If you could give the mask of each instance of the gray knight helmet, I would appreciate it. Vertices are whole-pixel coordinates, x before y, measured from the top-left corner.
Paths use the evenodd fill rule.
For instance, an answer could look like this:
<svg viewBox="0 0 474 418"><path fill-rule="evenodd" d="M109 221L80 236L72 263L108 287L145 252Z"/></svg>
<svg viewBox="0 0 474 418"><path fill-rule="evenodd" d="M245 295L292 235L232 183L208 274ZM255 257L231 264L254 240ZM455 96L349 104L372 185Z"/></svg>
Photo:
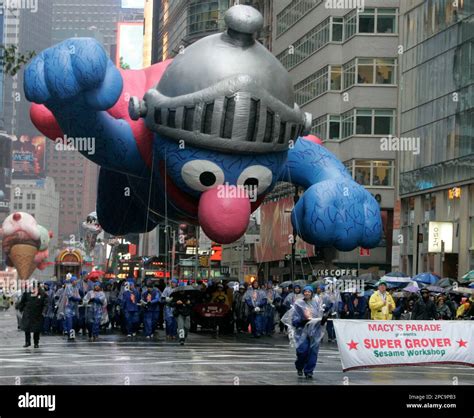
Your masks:
<svg viewBox="0 0 474 418"><path fill-rule="evenodd" d="M145 118L146 125L152 131L177 141L182 140L193 146L222 152L247 154L252 153L261 154L288 150L290 141L296 141L299 136L308 134L311 127L311 115L302 111L295 102L292 81L286 69L264 46L255 40L255 35L263 26L263 16L252 6L237 5L230 8L225 14L226 32L205 37L188 47L176 57L166 70L157 86L149 90L141 101L135 97L130 99L129 110L132 119Z"/></svg>

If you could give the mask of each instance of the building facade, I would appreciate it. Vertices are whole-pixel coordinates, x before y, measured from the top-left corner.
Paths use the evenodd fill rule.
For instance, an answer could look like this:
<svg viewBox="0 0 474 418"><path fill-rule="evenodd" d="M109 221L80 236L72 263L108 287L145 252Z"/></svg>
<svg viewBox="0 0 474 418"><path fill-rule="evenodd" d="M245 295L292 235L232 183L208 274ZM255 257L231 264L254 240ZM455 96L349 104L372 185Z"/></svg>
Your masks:
<svg viewBox="0 0 474 418"><path fill-rule="evenodd" d="M400 268L409 274L430 271L449 277L458 278L474 267L474 70L473 66L474 44L474 2L465 0L456 2L446 0L403 0L400 11L401 21L401 43L403 50L401 61L400 130L401 144L419 143L419 150L414 151L407 146L399 151L400 171L400 229L398 239L400 250ZM447 231L440 236L444 247L444 254L437 236L443 226L429 222L448 222Z"/></svg>
<svg viewBox="0 0 474 418"><path fill-rule="evenodd" d="M289 72L294 82L296 101L303 110L312 114L313 120L312 133L322 139L325 147L338 156L358 183L364 186L377 200L380 204L384 229L384 236L378 247L368 251L358 248L350 252L332 251L324 261L342 268L353 268L377 270L381 272L390 270L393 209L396 184L395 168L396 152L383 145L389 136L397 134L399 17L398 0L364 1L364 10L337 8L339 2L333 2L335 7L323 0L290 0L274 2L273 35L273 52Z"/></svg>
<svg viewBox="0 0 474 418"><path fill-rule="evenodd" d="M101 42L110 56L114 57L115 53L117 33L117 24L121 11L121 0L102 0L99 2L95 0L49 0L53 6L52 14L53 18L52 33L52 40L54 44L73 37L93 37Z"/></svg>

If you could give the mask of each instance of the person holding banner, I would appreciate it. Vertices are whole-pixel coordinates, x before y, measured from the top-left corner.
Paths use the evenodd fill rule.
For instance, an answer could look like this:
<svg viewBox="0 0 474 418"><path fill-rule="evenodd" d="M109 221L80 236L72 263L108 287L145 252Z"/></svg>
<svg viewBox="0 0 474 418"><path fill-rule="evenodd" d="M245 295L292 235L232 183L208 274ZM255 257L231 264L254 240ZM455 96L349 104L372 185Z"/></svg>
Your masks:
<svg viewBox="0 0 474 418"><path fill-rule="evenodd" d="M387 291L387 286L386 281L382 279L378 283L378 291L373 293L369 301L369 305L371 312L371 319L376 320L392 320L392 313L396 306L394 301L391 295Z"/></svg>
<svg viewBox="0 0 474 418"><path fill-rule="evenodd" d="M288 312L284 316L281 321L289 327L290 331L289 335L296 348L296 354L297 358L295 364L298 376L303 376L303 372L307 379L312 379L314 370L316 366L320 343L323 336L323 326L328 317L323 315L323 309L321 304L319 298L313 298L313 286L305 286L303 290L303 298L296 301Z"/></svg>

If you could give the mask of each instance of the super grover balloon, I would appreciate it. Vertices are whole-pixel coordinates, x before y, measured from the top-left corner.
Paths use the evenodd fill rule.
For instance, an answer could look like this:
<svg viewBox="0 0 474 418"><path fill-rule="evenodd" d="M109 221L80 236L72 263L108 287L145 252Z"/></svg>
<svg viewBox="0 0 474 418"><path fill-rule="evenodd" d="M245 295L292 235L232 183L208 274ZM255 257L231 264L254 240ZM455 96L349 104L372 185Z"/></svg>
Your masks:
<svg viewBox="0 0 474 418"><path fill-rule="evenodd" d="M381 220L379 206L373 197L352 179L341 162L310 136L305 137L311 127L311 116L302 112L295 103L292 83L288 73L275 57L255 40L255 33L263 27L262 15L253 7L240 5L228 9L225 18L228 31L203 38L190 46L175 58L139 71L125 71L116 68L97 41L87 38L70 39L48 49L37 56L25 70L25 94L32 103L31 116L36 127L50 138L95 138L95 151L79 149L82 155L101 166L97 210L99 222L105 231L115 235L151 231L165 217L180 222L200 224L208 237L219 243L231 243L244 234L251 214L280 180L304 187L305 192L292 212L292 222L297 232L306 242L322 247L332 246L345 251L361 246L371 249L379 243L381 236ZM242 188L247 193L234 193Z"/></svg>

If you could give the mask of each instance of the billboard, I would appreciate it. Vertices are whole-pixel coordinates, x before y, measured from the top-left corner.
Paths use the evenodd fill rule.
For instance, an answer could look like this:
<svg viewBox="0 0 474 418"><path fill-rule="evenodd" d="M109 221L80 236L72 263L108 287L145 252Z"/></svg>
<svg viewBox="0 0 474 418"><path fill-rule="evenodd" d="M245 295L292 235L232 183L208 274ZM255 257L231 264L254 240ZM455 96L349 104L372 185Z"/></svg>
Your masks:
<svg viewBox="0 0 474 418"><path fill-rule="evenodd" d="M23 135L18 138L16 137L13 138L12 165L13 172L12 177L14 179L36 179L45 177L45 150L46 140L44 136L29 137L28 135Z"/></svg>
<svg viewBox="0 0 474 418"><path fill-rule="evenodd" d="M135 22L119 22L117 25L117 41L116 64L118 68L137 70L143 68L143 46L144 40L143 27L143 23Z"/></svg>
<svg viewBox="0 0 474 418"><path fill-rule="evenodd" d="M293 228L291 222L291 217L290 213L294 206L293 197L290 196L279 200L275 202L271 201L260 206L260 240L256 246L257 263L286 259L285 256L291 253L291 237L293 233ZM310 257L314 256L314 247L298 238L296 240L296 254L302 254L306 257Z"/></svg>
<svg viewBox="0 0 474 418"><path fill-rule="evenodd" d="M144 9L145 5L145 0L122 0L122 8L129 8L140 9Z"/></svg>

